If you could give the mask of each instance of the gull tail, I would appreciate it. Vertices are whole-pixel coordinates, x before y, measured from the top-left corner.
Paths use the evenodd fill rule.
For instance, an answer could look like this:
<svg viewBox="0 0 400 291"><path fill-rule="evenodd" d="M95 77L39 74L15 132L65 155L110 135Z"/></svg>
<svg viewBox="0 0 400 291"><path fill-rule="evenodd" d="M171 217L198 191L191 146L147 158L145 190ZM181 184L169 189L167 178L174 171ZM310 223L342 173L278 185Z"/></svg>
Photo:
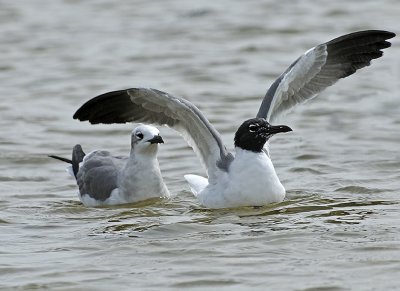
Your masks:
<svg viewBox="0 0 400 291"><path fill-rule="evenodd" d="M204 189L208 184L208 179L205 178L197 175L193 175L189 174L188 175L184 175L184 177L188 183L190 187L192 193L196 196L198 196L199 193L204 190Z"/></svg>
<svg viewBox="0 0 400 291"><path fill-rule="evenodd" d="M49 155L49 157L65 162L71 164L71 166L67 168L67 170L70 174L76 177L77 174L79 170L79 165L83 160L85 154L82 149L81 145L78 144L74 146L72 153L72 160L57 156L53 155Z"/></svg>

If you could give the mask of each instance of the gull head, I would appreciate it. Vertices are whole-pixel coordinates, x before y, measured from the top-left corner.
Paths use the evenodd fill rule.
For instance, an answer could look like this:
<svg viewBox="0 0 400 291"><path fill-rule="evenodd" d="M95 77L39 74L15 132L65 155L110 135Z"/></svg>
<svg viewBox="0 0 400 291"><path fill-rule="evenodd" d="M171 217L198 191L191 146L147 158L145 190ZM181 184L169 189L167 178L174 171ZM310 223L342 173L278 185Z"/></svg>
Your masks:
<svg viewBox="0 0 400 291"><path fill-rule="evenodd" d="M146 153L150 154L151 153L156 153L158 148L158 144L164 143L162 138L158 129L152 126L141 124L135 128L132 132L131 139L131 143L132 151L137 152Z"/></svg>
<svg viewBox="0 0 400 291"><path fill-rule="evenodd" d="M256 152L261 152L265 144L269 139L272 136L277 133L280 133L292 131L290 127L284 125L280 125L274 126L270 124L263 118L255 118L244 121L241 125L236 132L234 140L235 146L245 150Z"/></svg>

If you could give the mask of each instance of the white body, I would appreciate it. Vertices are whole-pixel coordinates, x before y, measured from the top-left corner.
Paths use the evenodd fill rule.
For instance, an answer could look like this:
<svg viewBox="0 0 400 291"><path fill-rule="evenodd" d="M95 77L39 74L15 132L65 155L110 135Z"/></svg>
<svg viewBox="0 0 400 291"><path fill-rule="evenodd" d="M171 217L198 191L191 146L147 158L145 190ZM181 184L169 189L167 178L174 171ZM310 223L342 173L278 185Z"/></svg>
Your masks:
<svg viewBox="0 0 400 291"><path fill-rule="evenodd" d="M166 186L163 181L160 170L158 161L155 156L142 156L138 159L129 159L123 169L120 173L118 187L113 190L109 198L103 201L95 199L86 194L78 192L78 196L81 202L87 207L93 207L111 205L117 205L137 202L153 198L169 198L170 194Z"/></svg>
<svg viewBox="0 0 400 291"><path fill-rule="evenodd" d="M145 125L140 125L133 130L131 140L131 149L129 157L121 157L113 156L107 151L98 150L85 155L82 161L79 165L79 170L76 176L77 183L80 189L78 194L79 198L84 205L89 207L132 203L154 198L169 198L170 194L162 178L157 157L158 145L157 141L152 141L153 138L160 138L158 129L154 127ZM74 176L71 167L69 167L68 173Z"/></svg>
<svg viewBox="0 0 400 291"><path fill-rule="evenodd" d="M128 204L129 203L140 201L152 198L169 198L170 194L166 186L163 181L160 170L158 161L155 155L141 155L129 160L120 174L119 181L119 187L116 192L114 189L113 193L121 199L126 199ZM149 147L157 147L157 145L152 145ZM130 193L134 193L134 198L133 195Z"/></svg>
<svg viewBox="0 0 400 291"><path fill-rule="evenodd" d="M229 171L227 172L221 170L217 173L215 181L209 181L205 178L193 175L184 175L190 186L192 191L198 198L201 204L209 208L226 208L244 206L260 206L271 203L279 202L283 201L285 194L285 190L278 178L272 163L268 155L263 152L258 153L236 148L236 154L234 159L229 167Z"/></svg>

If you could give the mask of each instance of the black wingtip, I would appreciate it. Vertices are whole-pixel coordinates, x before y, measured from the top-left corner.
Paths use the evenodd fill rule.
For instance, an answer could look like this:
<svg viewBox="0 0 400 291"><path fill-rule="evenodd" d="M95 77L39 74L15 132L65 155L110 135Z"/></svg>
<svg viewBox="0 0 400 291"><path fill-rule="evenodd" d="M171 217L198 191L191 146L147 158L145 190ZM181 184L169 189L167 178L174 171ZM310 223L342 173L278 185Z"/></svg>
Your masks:
<svg viewBox="0 0 400 291"><path fill-rule="evenodd" d="M357 70L370 65L372 60L377 59L383 56L383 50L390 47L391 43L387 40L396 36L396 34L392 32L381 30L366 30L352 33L338 37L326 43L329 57L328 62L335 63L339 63L343 64L342 73L338 78L344 78L356 72Z"/></svg>
<svg viewBox="0 0 400 291"><path fill-rule="evenodd" d="M129 95L127 94L127 90L119 90L102 94L91 99L85 103L74 113L73 118L82 121L88 121L92 124L105 123L125 123L126 121L119 119L119 114L121 109L125 108L130 101Z"/></svg>
<svg viewBox="0 0 400 291"><path fill-rule="evenodd" d="M383 33L387 35L387 38L385 39L390 39L395 37L396 35L396 33L388 31L381 31L381 33Z"/></svg>
<svg viewBox="0 0 400 291"><path fill-rule="evenodd" d="M382 30L367 30L363 31L360 32L362 32L370 34L375 34L384 37L386 39L390 39L396 36L396 33L390 31Z"/></svg>

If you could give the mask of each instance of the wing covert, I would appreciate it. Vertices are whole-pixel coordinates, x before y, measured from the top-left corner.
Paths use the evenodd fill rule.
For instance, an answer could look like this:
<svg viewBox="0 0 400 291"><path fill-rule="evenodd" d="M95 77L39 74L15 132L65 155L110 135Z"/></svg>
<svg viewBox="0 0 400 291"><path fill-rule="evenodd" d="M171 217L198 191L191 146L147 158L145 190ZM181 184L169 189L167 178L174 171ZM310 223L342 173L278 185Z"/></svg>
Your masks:
<svg viewBox="0 0 400 291"><path fill-rule="evenodd" d="M188 143L198 155L205 166L209 176L212 176L220 165L227 165L233 157L226 149L218 132L210 123L197 107L190 102L186 100L155 89L139 88L132 88L130 89L110 92L95 97L87 102L79 108L73 117L82 121L88 121L93 124L104 123L108 124L113 123L140 122L149 123L168 126L180 132Z"/></svg>
<svg viewBox="0 0 400 291"><path fill-rule="evenodd" d="M391 46L391 43L385 40L395 37L394 33L385 31L375 30L366 30L352 33L339 37L310 49L301 56L271 85L264 98L257 114L257 117L262 117L270 121L274 120L278 115L291 109L295 106L313 98L319 93L339 80L355 73L357 70L370 65L371 60L381 57L383 54L382 50Z"/></svg>

